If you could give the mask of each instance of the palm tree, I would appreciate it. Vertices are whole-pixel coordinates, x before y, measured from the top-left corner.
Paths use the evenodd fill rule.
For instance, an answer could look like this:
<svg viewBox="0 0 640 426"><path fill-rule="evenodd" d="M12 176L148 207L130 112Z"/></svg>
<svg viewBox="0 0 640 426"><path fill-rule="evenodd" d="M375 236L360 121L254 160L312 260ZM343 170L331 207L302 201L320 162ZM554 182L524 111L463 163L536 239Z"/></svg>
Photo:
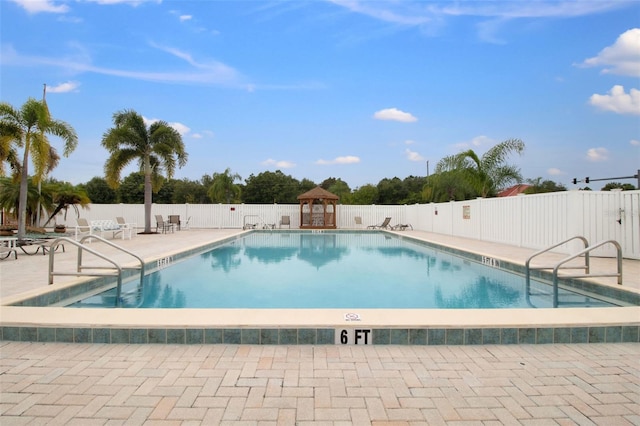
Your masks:
<svg viewBox="0 0 640 426"><path fill-rule="evenodd" d="M242 179L240 175L236 173L232 174L230 168L228 168L222 173L215 173L213 177L212 183L207 193L207 194L213 202L221 202L225 201L228 205L233 201L239 201L241 190L239 186L233 183L237 180L241 180Z"/></svg>
<svg viewBox="0 0 640 426"><path fill-rule="evenodd" d="M168 178L173 176L177 164L180 168L185 165L188 157L180 134L165 121L157 121L147 127L142 116L132 110L125 110L114 113L113 117L114 127L110 129L103 135L102 145L109 151L110 155L105 164L105 177L108 184L114 189L119 186L121 171L134 160L138 160L140 169L144 176L145 233L151 233L151 221L152 191L161 188L163 178L162 174L163 168Z"/></svg>
<svg viewBox="0 0 640 426"><path fill-rule="evenodd" d="M448 171L458 173L483 197L492 196L500 189L512 182L519 182L523 180L518 168L512 165L505 164L507 156L513 153L521 154L526 146L520 139L509 139L494 146L480 157L471 149L452 156L445 157L439 161L436 167L436 174Z"/></svg>
<svg viewBox="0 0 640 426"><path fill-rule="evenodd" d="M39 101L29 98L19 111L6 102L0 103L0 145L4 146L1 160L6 161L17 152L16 147L23 149L22 161L19 165L20 181L20 189L18 213L18 239L24 239L26 231L26 220L29 165L29 156L31 156L34 167L34 183L39 182L44 175L50 162L51 146L46 135L49 134L60 137L64 142L63 156L67 157L76 148L78 140L74 129L65 122L51 118L45 101Z"/></svg>
<svg viewBox="0 0 640 426"><path fill-rule="evenodd" d="M66 222L68 209L71 207L75 210L77 218L79 215L78 205L85 207L91 203L90 199L87 195L84 189L75 186L67 182L57 182L59 183L50 184L48 191L52 194L51 198L54 206L51 210L53 210L44 226L46 226L60 211L64 210L64 217Z"/></svg>

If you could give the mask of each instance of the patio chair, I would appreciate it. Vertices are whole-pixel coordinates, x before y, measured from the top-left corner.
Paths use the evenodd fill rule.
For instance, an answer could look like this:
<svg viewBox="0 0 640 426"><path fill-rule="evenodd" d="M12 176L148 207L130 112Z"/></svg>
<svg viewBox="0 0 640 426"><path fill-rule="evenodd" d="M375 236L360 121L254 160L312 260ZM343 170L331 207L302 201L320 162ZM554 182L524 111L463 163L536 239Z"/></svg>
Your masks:
<svg viewBox="0 0 640 426"><path fill-rule="evenodd" d="M137 223L134 223L128 222L122 217L116 217L116 223L122 227L126 229L130 229L132 231L128 231L133 235L133 231L137 228Z"/></svg>
<svg viewBox="0 0 640 426"><path fill-rule="evenodd" d="M180 216L178 215L169 215L168 218L169 218L168 222L172 224L173 226L177 226L177 231L181 230L181 225Z"/></svg>
<svg viewBox="0 0 640 426"><path fill-rule="evenodd" d="M354 218L355 224L357 228L361 228L363 226L362 217L358 216L355 216Z"/></svg>
<svg viewBox="0 0 640 426"><path fill-rule="evenodd" d="M77 224L75 227L75 240L79 240L81 238L86 235L90 235L91 233L91 228L89 224L87 219L83 218L77 218Z"/></svg>
<svg viewBox="0 0 640 426"><path fill-rule="evenodd" d="M291 225L290 220L290 216L286 215L283 215L281 218L279 227L282 228L282 226L288 226L290 229Z"/></svg>
<svg viewBox="0 0 640 426"><path fill-rule="evenodd" d="M391 229L391 227L389 224L391 220L391 217L386 217L382 223L377 225L370 225L366 228L369 229Z"/></svg>
<svg viewBox="0 0 640 426"><path fill-rule="evenodd" d="M191 229L190 228L190 224L191 216L189 216L184 224L182 224L182 229L187 230Z"/></svg>
<svg viewBox="0 0 640 426"><path fill-rule="evenodd" d="M163 215L155 215L156 221L156 231L157 233L160 228L162 231L162 233L166 233L169 231L173 232L173 224L168 221L165 221L162 216Z"/></svg>

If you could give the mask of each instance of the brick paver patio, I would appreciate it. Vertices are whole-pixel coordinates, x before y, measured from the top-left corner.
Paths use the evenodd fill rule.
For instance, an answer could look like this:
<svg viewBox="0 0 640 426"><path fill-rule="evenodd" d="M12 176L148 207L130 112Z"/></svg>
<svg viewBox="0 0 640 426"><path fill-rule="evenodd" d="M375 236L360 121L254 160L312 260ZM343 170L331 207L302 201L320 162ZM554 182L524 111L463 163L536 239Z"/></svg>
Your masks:
<svg viewBox="0 0 640 426"><path fill-rule="evenodd" d="M463 346L332 346L118 345L0 342L0 422L3 426L20 424L109 425L113 424L168 425L172 424L315 425L456 425L521 424L640 425L640 344L503 345Z"/></svg>

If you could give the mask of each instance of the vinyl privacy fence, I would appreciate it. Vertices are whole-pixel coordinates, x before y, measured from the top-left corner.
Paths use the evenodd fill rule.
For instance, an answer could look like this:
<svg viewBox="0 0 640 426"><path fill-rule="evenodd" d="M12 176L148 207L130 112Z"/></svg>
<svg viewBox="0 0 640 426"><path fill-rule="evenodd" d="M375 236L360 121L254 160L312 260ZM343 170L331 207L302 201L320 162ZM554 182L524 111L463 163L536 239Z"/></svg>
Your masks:
<svg viewBox="0 0 640 426"><path fill-rule="evenodd" d="M615 240L622 246L624 258L640 259L640 191L567 191L554 193L440 203L405 205L337 205L337 223L338 229L356 229L355 217L362 217L362 229L369 225L381 224L385 217L391 217L391 224L411 224L413 229L448 235L535 249L544 248L578 235L583 236L592 244L608 240ZM245 223L258 223L279 226L282 216L290 216L292 230L300 226L300 209L298 204L154 204L152 210L152 227L155 231L155 215L162 215L166 220L169 215L179 215L183 222L188 219L191 230L202 228L242 228ZM80 216L89 220L112 219L119 216L144 228L144 206L140 204L92 204L89 208L80 211ZM564 253L576 253L580 248L579 244L560 246L556 251ZM593 255L606 256L616 255L611 245L596 250ZM57 221L71 227L77 224L71 213L65 221L61 216Z"/></svg>

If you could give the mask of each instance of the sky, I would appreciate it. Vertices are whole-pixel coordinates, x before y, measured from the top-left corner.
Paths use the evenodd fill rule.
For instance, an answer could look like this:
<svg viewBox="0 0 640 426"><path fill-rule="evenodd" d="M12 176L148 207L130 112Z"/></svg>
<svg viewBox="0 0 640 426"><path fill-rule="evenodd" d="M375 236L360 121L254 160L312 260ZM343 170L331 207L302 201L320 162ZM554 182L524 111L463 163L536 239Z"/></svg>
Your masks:
<svg viewBox="0 0 640 426"><path fill-rule="evenodd" d="M103 134L113 126L113 113L134 109L148 121L165 120L181 133L189 157L186 166L176 170L174 178L196 180L228 169L244 178L276 169L299 180L306 178L318 184L330 177L340 178L353 189L388 178L433 174L439 159L471 148L480 156L495 144L511 138L521 139L527 146L523 154L510 156L506 161L519 167L524 178L550 180L574 189L587 185L573 180L634 176L640 168L640 2L619 0L455 1L311 0L307 1L75 0L0 0L0 100L18 108L29 98L41 99L46 84L46 98L52 117L69 123L78 133L79 145L50 175L77 185L102 175L108 152L100 145ZM62 142L51 136L51 143L62 153ZM596 190L608 181L591 182L588 186ZM123 172L123 178L136 169L136 164ZM636 185L636 179L615 180Z"/></svg>

